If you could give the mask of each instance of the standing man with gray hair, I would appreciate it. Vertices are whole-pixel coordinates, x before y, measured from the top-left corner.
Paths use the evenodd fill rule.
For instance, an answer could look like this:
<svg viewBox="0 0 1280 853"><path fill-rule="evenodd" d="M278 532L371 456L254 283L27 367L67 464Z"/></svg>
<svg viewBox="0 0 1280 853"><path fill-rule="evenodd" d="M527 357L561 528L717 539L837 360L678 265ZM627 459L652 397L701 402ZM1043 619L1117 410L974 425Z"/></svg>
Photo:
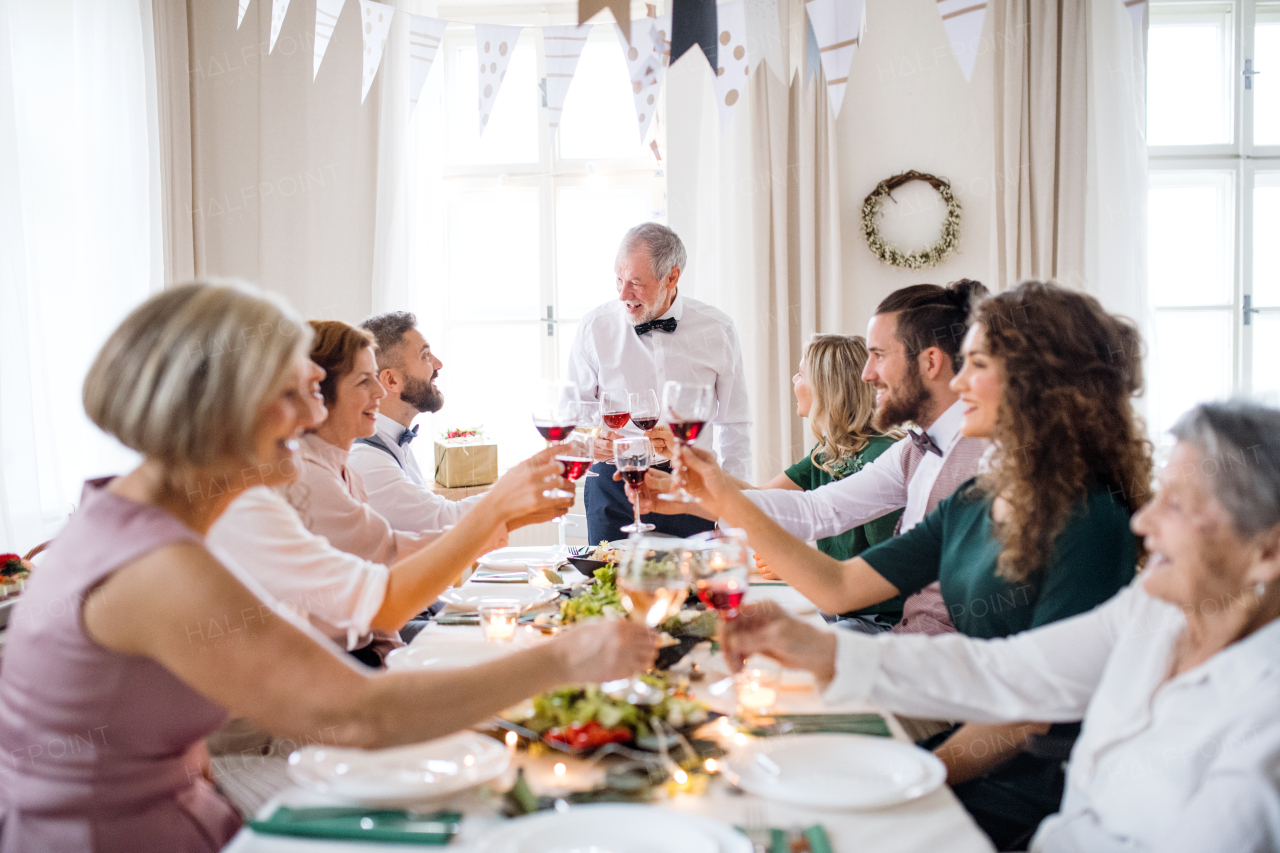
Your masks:
<svg viewBox="0 0 1280 853"><path fill-rule="evenodd" d="M712 443L725 470L740 478L750 477L749 411L741 348L732 320L718 309L678 293L678 284L687 259L684 244L672 229L650 221L630 229L622 240L615 264L617 298L594 309L582 318L569 356L568 378L577 385L583 401L599 401L604 391L653 392L661 399L663 385L670 380L708 385L714 388L713 427L698 444ZM601 463L594 467L600 476L583 480L590 542L624 538L619 528L633 519L622 481L613 481L614 467ZM694 515L651 515L643 518L662 532L683 537L712 528L715 524ZM643 434L630 422L618 432L605 433L597 448L597 459L612 458L612 438ZM658 453L671 456L671 433L664 425L648 431Z"/></svg>

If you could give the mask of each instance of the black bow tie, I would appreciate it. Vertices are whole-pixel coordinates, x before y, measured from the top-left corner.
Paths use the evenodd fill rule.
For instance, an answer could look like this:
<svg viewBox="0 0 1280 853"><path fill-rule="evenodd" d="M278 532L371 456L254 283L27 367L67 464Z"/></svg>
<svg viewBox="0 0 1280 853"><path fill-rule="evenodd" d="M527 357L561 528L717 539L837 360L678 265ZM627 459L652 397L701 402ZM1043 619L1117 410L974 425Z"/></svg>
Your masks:
<svg viewBox="0 0 1280 853"><path fill-rule="evenodd" d="M918 449L922 452L931 452L941 457L943 453L931 436L925 431L908 430L908 434L913 444Z"/></svg>
<svg viewBox="0 0 1280 853"><path fill-rule="evenodd" d="M663 319L655 320L644 323L638 324L634 327L637 335L643 335L655 329L669 333L676 331L678 321L674 318Z"/></svg>
<svg viewBox="0 0 1280 853"><path fill-rule="evenodd" d="M401 434L397 440L398 446L402 447L408 444L417 437L418 431L418 425L415 424L411 429L407 429Z"/></svg>

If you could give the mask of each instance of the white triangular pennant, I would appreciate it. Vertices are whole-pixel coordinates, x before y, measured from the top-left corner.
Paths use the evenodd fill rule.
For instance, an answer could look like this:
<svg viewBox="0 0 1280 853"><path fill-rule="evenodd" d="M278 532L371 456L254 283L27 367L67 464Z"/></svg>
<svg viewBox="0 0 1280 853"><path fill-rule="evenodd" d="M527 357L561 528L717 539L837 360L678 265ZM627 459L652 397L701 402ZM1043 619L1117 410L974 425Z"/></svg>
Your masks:
<svg viewBox="0 0 1280 853"><path fill-rule="evenodd" d="M479 133L483 135L522 28L497 25L475 24L478 64Z"/></svg>
<svg viewBox="0 0 1280 853"><path fill-rule="evenodd" d="M334 31L338 19L346 0L316 0L316 14L314 44L313 71L313 81L315 80L320 66Z"/></svg>
<svg viewBox="0 0 1280 853"><path fill-rule="evenodd" d="M819 47L822 68L827 81L828 95L834 114L838 116L846 87L849 67L864 29L864 0L809 0L805 7Z"/></svg>
<svg viewBox="0 0 1280 853"><path fill-rule="evenodd" d="M663 23L653 18L632 19L630 29L632 42L628 42L621 29L615 25L627 65L634 98L641 142L643 143L657 107L657 99L664 71L664 51L669 47L669 19L667 23L666 40L663 36Z"/></svg>
<svg viewBox="0 0 1280 853"><path fill-rule="evenodd" d="M1132 26L1138 51L1145 67L1145 55L1147 47L1148 10L1149 6L1147 0L1123 0L1132 20Z"/></svg>
<svg viewBox="0 0 1280 853"><path fill-rule="evenodd" d="M426 80L429 74L448 22L442 19L409 14L409 56L410 60L409 73L410 115L413 113Z"/></svg>
<svg viewBox="0 0 1280 853"><path fill-rule="evenodd" d="M269 47L269 54L273 51L281 31L288 8L290 4L290 0L272 0L272 12Z"/></svg>
<svg viewBox="0 0 1280 853"><path fill-rule="evenodd" d="M237 31L243 22L243 21L250 3L250 0L239 0L238 8Z"/></svg>
<svg viewBox="0 0 1280 853"><path fill-rule="evenodd" d="M361 29L363 36L363 74L361 104L365 101L378 70L395 10L392 6L368 0L360 0L361 10Z"/></svg>
<svg viewBox="0 0 1280 853"><path fill-rule="evenodd" d="M987 3L973 0L939 0L938 7L949 40L954 54L967 81L971 80L975 64L981 45L981 38Z"/></svg>
<svg viewBox="0 0 1280 853"><path fill-rule="evenodd" d="M654 39L662 58L663 67L669 67L670 61L672 26L672 15L654 17Z"/></svg>
<svg viewBox="0 0 1280 853"><path fill-rule="evenodd" d="M778 5L777 0L745 0L745 14L747 41L752 47L747 56L752 72L762 60L781 78L786 77L786 69L783 67Z"/></svg>
<svg viewBox="0 0 1280 853"><path fill-rule="evenodd" d="M717 6L718 41L716 78L714 84L722 131L727 126L736 105L742 99L751 68L751 59L747 52L746 15L743 0L734 0Z"/></svg>
<svg viewBox="0 0 1280 853"><path fill-rule="evenodd" d="M591 25L573 26L548 26L542 28L546 63L546 105L549 112L549 123L552 139L556 135L564 103L583 49L590 31Z"/></svg>

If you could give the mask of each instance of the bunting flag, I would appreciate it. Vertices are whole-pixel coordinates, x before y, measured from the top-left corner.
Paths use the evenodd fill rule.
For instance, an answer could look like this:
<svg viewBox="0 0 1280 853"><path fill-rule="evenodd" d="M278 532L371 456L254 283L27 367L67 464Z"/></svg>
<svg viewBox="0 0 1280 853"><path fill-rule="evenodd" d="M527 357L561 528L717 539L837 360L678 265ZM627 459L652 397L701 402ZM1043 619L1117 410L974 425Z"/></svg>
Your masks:
<svg viewBox="0 0 1280 853"><path fill-rule="evenodd" d="M542 28L546 63L546 106L549 111L549 123L553 140L557 132L563 106L579 60L591 29L590 25L550 26Z"/></svg>
<svg viewBox="0 0 1280 853"><path fill-rule="evenodd" d="M338 19L346 0L316 0L316 15L314 41L313 72L313 81L315 80Z"/></svg>
<svg viewBox="0 0 1280 853"><path fill-rule="evenodd" d="M672 15L654 17L654 38L664 67L668 67L670 62Z"/></svg>
<svg viewBox="0 0 1280 853"><path fill-rule="evenodd" d="M967 81L971 80L979 51L987 3L982 0L939 0L938 7L949 40L954 54Z"/></svg>
<svg viewBox="0 0 1280 853"><path fill-rule="evenodd" d="M1131 17L1137 50L1144 67L1146 62L1148 19L1148 0L1124 0L1125 5Z"/></svg>
<svg viewBox="0 0 1280 853"><path fill-rule="evenodd" d="M282 28L283 23L291 0L272 0L272 12L269 47L269 54L273 51Z"/></svg>
<svg viewBox="0 0 1280 853"><path fill-rule="evenodd" d="M250 1L251 0L239 0L238 8L237 31L242 23L246 14Z"/></svg>
<svg viewBox="0 0 1280 853"><path fill-rule="evenodd" d="M659 24L655 19L647 17L631 21L630 31L632 39L628 41L620 26L617 30L630 77L636 110L641 144L646 137L649 125L657 108L657 99L664 71L663 60L664 45Z"/></svg>
<svg viewBox="0 0 1280 853"><path fill-rule="evenodd" d="M719 68L717 53L717 13L715 0L672 0L671 62L675 62L696 44L702 49L712 70Z"/></svg>
<svg viewBox="0 0 1280 853"><path fill-rule="evenodd" d="M578 25L584 24L607 7L612 13L616 23L623 34L624 52L631 37L630 0L578 0Z"/></svg>
<svg viewBox="0 0 1280 853"><path fill-rule="evenodd" d="M448 21L441 19L418 15L409 14L409 76L410 116L413 113L441 42Z"/></svg>
<svg viewBox="0 0 1280 853"><path fill-rule="evenodd" d="M835 116L839 115L848 78L848 70L864 29L865 0L810 0L805 5L819 49L819 53L828 89L828 97Z"/></svg>
<svg viewBox="0 0 1280 853"><path fill-rule="evenodd" d="M718 63L714 84L722 132L732 117L734 108L743 95L751 68L746 46L746 13L743 0L735 0L718 6Z"/></svg>
<svg viewBox="0 0 1280 853"><path fill-rule="evenodd" d="M361 104L364 103L378 70L385 47L387 35L391 26L394 10L392 6L370 0L360 0L361 12L361 29L363 36L363 74Z"/></svg>
<svg viewBox="0 0 1280 853"><path fill-rule="evenodd" d="M518 27L483 24L475 24L479 73L478 85L479 103L479 132L482 137L522 28Z"/></svg>
<svg viewBox="0 0 1280 853"><path fill-rule="evenodd" d="M753 46L747 57L752 73L762 60L780 77L787 77L782 58L782 47L778 5L777 0L745 0L745 21L748 44Z"/></svg>

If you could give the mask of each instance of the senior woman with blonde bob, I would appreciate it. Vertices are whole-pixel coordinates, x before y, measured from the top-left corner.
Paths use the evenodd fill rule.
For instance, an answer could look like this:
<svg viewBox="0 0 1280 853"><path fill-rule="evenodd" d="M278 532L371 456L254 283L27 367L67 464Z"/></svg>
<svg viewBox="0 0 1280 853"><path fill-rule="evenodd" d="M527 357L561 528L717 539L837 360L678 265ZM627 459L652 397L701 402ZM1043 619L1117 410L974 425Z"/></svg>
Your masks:
<svg viewBox="0 0 1280 853"><path fill-rule="evenodd" d="M586 626L500 660L457 671L368 674L248 578L235 575L205 548L204 535L246 481L278 486L294 474L297 435L312 421L305 390L314 367L307 357L311 331L283 304L236 287L193 284L166 290L135 309L107 341L85 379L85 410L96 424L145 456L141 465L125 476L88 484L80 508L48 552L10 621L0 684L0 745L7 759L0 774L0 850L211 851L222 847L240 824L239 814L200 777L204 738L233 713L279 736L368 748L422 741L458 730L529 695L569 681L606 681L648 666L654 653L648 631L626 622ZM505 495L506 511L524 515L543 507L544 477L556 482L557 463L545 458L535 463L528 485Z"/></svg>
<svg viewBox="0 0 1280 853"><path fill-rule="evenodd" d="M899 635L874 638L811 628L769 604L748 610L728 625L727 654L738 667L746 655L763 651L791 667L809 669L824 683L829 700L865 700L900 712L984 721L1085 719L1072 755L1060 812L1043 821L1030 849L1042 853L1131 851L1257 853L1280 849L1280 586L1280 411L1245 403L1201 405L1182 417L1172 432L1178 440L1154 497L1131 522L1151 557L1146 568L1124 591L1088 613L999 640Z"/></svg>

